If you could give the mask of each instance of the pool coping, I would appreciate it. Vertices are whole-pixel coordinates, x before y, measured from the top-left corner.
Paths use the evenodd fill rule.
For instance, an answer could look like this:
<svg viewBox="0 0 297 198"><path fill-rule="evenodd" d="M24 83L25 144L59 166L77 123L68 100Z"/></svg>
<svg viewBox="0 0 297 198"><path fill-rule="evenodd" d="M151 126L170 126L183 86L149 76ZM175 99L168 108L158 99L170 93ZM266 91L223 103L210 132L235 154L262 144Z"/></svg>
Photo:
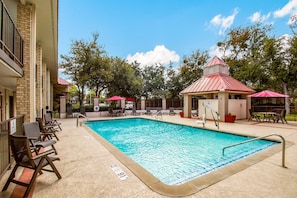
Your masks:
<svg viewBox="0 0 297 198"><path fill-rule="evenodd" d="M152 190L162 195L174 197L187 196L192 195L200 191L237 173L267 158L273 155L282 151L282 143L278 144L253 155L216 170L180 185L167 185L162 182L141 166L135 162L98 134L90 128L84 124L82 124L85 129L97 140L124 165L136 176L146 185ZM286 140L286 148L291 147L294 143ZM219 131L217 132L229 133L237 135L244 135L246 134L234 133L226 131ZM265 138L268 140L279 141L273 138ZM281 167L281 158L279 163ZM216 130L210 129L208 129L214 131Z"/></svg>

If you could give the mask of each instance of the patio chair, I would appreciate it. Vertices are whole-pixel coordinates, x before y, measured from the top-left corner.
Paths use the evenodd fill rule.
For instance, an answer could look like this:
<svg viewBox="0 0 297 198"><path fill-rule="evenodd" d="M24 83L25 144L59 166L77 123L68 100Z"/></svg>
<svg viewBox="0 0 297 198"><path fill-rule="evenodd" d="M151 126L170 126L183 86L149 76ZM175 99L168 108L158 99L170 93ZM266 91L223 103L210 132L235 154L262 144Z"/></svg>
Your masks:
<svg viewBox="0 0 297 198"><path fill-rule="evenodd" d="M176 112L175 112L173 107L170 107L169 110L169 115L176 115Z"/></svg>
<svg viewBox="0 0 297 198"><path fill-rule="evenodd" d="M59 139L57 135L56 136L57 129L56 129L52 126L47 126L43 125L43 123L42 118L36 118L36 120L39 124L40 131L41 133L50 134L54 137L59 141Z"/></svg>
<svg viewBox="0 0 297 198"><path fill-rule="evenodd" d="M248 121L255 119L255 121L259 122L260 120L261 122L261 117L254 112L253 113L252 109L249 109L250 117L249 116Z"/></svg>
<svg viewBox="0 0 297 198"><path fill-rule="evenodd" d="M45 126L49 126L58 127L62 132L62 129L60 125L62 124L60 123L56 120L54 120L52 119L52 115L50 113L46 113L45 115L44 113L45 125Z"/></svg>
<svg viewBox="0 0 297 198"><path fill-rule="evenodd" d="M274 122L277 122L277 124L279 120L284 124L285 121L287 124L287 120L285 118L285 114L286 110L284 109L279 110L281 111L276 111L276 114L274 118Z"/></svg>
<svg viewBox="0 0 297 198"><path fill-rule="evenodd" d="M49 150L39 154L40 155L32 156L32 155L27 137L23 136L18 136L10 135L9 138L12 153L15 160L15 165L2 190L3 191L7 190L8 187L11 182L25 187L27 188L23 196L23 197L27 197L37 177L38 173L42 174L42 171L54 172L59 179L63 178L62 177L53 163L56 160L61 160L57 157L48 156L54 152L53 150ZM28 184L22 181L15 179L16 173L18 167L22 167L27 168L34 170L34 172ZM51 165L51 169L43 168L47 166L47 165Z"/></svg>
<svg viewBox="0 0 297 198"><path fill-rule="evenodd" d="M207 115L203 114L201 119L197 120L196 119L196 124L202 124L204 128L205 126L206 120L206 116Z"/></svg>
<svg viewBox="0 0 297 198"><path fill-rule="evenodd" d="M109 115L113 117L114 116L118 116L118 112L116 112L111 108L109 108Z"/></svg>
<svg viewBox="0 0 297 198"><path fill-rule="evenodd" d="M38 155L41 148L45 148L51 146L55 153L57 154L57 152L54 146L54 144L57 142L52 139L52 133L41 133L38 122L28 122L30 123L25 123L23 124L24 132L30 143L31 149L32 150Z"/></svg>

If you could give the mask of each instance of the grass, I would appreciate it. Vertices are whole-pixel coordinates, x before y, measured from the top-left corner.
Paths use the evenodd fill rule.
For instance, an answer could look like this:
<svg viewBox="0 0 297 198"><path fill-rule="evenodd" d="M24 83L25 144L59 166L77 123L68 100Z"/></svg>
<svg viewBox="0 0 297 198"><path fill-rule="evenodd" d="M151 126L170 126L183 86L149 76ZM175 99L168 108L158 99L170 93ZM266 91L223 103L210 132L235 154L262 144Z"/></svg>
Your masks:
<svg viewBox="0 0 297 198"><path fill-rule="evenodd" d="M287 114L286 116L286 120L289 121L297 121L297 114Z"/></svg>

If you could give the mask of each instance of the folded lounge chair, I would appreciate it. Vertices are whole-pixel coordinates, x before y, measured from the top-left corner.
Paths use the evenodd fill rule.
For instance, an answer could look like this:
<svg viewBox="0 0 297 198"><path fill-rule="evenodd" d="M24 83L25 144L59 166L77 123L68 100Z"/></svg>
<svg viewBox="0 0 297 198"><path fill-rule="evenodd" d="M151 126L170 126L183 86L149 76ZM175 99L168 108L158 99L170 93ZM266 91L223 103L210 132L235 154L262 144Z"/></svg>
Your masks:
<svg viewBox="0 0 297 198"><path fill-rule="evenodd" d="M45 148L51 146L55 153L57 154L57 152L54 146L54 144L57 142L52 139L52 134L50 133L41 133L38 122L28 122L30 123L25 123L23 124L24 130L24 132L30 143L31 149L32 150L38 155L41 148Z"/></svg>
<svg viewBox="0 0 297 198"><path fill-rule="evenodd" d="M53 161L58 160L60 159L57 157L50 157L49 155L53 153L54 151L53 150L49 150L39 154L40 155L32 156L32 155L27 137L23 136L18 136L10 135L9 138L12 153L15 160L15 165L9 177L2 190L3 191L7 190L8 187L11 182L25 187L27 188L23 197L27 197L37 177L38 173L42 173L42 171L54 172L58 178L58 180L62 178L60 174L57 169L53 163ZM26 183L15 179L16 173L18 167L22 167L27 168L34 170L34 172L29 182L30 183ZM50 165L52 169L45 169L44 167L48 165Z"/></svg>

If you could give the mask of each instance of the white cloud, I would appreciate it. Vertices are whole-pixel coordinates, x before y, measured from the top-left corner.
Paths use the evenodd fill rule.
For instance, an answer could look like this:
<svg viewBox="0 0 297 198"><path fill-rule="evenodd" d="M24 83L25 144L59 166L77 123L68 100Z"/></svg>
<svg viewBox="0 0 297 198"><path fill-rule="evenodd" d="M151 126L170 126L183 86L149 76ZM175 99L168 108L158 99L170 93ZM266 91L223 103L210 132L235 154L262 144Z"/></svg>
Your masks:
<svg viewBox="0 0 297 198"><path fill-rule="evenodd" d="M261 13L259 12L255 12L254 14L249 17L249 18L251 21L252 22L263 22L267 20L270 16L271 15L270 11L267 15L261 15Z"/></svg>
<svg viewBox="0 0 297 198"><path fill-rule="evenodd" d="M280 9L275 11L274 13L274 17L276 18L280 18L285 16L288 15L293 16L291 15L297 14L297 0L290 0L284 7ZM290 19L288 22L289 24L293 22Z"/></svg>
<svg viewBox="0 0 297 198"><path fill-rule="evenodd" d="M279 37L280 40L281 38L281 44L284 50L288 49L290 46L290 39L293 37L287 34L285 34Z"/></svg>
<svg viewBox="0 0 297 198"><path fill-rule="evenodd" d="M133 63L131 62L137 61L139 64L140 62L140 66L150 65L154 65L159 63L162 64L168 64L171 62L178 62L180 59L179 55L174 51L171 51L168 49L163 45L157 45L154 49L154 50L146 52L138 52L133 55L131 55L129 54L126 59L128 63Z"/></svg>
<svg viewBox="0 0 297 198"><path fill-rule="evenodd" d="M231 27L234 21L235 17L238 13L239 12L238 8L235 8L232 14L232 15L225 17L220 14L217 15L209 22L213 25L219 27L219 35L220 35L224 34L227 29Z"/></svg>

